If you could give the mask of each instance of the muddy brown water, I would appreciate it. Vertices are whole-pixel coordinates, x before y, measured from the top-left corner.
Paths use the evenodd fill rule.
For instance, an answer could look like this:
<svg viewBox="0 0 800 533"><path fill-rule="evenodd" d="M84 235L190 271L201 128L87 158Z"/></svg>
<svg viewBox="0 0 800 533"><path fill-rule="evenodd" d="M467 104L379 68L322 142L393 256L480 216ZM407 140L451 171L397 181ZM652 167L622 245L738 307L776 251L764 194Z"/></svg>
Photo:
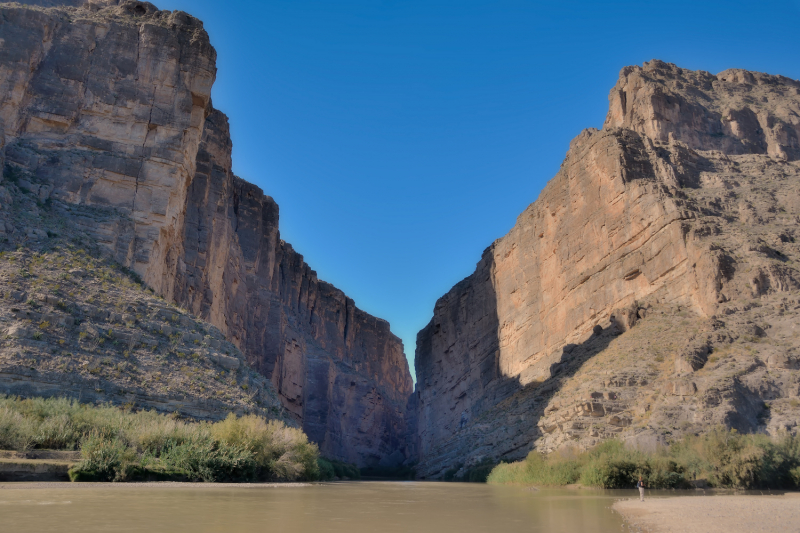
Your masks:
<svg viewBox="0 0 800 533"><path fill-rule="evenodd" d="M0 530L4 533L29 532L193 532L355 533L368 532L395 533L562 532L601 533L622 531L622 518L609 508L618 498L635 496L633 491L533 490L475 484L423 482L345 482L276 486L239 486L160 484L135 485L19 484L0 484Z"/></svg>

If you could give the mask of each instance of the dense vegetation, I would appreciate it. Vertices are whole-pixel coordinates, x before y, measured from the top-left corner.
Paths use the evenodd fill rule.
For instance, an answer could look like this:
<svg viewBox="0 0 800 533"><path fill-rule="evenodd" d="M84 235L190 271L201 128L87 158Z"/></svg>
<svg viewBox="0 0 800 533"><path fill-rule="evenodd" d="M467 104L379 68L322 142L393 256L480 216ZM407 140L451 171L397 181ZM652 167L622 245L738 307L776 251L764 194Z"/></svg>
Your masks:
<svg viewBox="0 0 800 533"><path fill-rule="evenodd" d="M756 434L745 435L721 427L701 436L690 436L652 453L628 449L618 440L607 441L588 451L580 453L569 452L544 455L533 450L524 461L497 465L488 477L488 483L557 486L578 483L586 486L605 488L631 488L641 474L648 488L689 488L691 480L704 479L711 487L751 489L761 488L782 489L800 488L800 438L789 435L779 438Z"/></svg>
<svg viewBox="0 0 800 533"><path fill-rule="evenodd" d="M319 470L319 480L323 481L332 480L337 478L345 480L357 480L361 479L361 472L355 464L345 462L333 459L329 459L320 457L318 460Z"/></svg>
<svg viewBox="0 0 800 533"><path fill-rule="evenodd" d="M238 417L232 414L217 423L188 421L150 411L133 412L109 406L88 406L69 399L21 399L0 397L0 449L23 450L34 448L61 450L80 450L81 461L70 470L70 477L75 481L115 481L167 479L197 481L315 480L320 477L318 446L310 442L302 431L275 420L269 421L253 415Z"/></svg>

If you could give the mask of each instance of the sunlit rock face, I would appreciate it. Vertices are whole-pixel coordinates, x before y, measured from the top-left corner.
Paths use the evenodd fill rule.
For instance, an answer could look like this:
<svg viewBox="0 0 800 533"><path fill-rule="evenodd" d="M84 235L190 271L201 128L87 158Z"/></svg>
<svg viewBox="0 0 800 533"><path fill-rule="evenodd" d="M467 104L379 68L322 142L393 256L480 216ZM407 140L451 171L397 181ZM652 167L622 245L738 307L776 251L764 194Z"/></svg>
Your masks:
<svg viewBox="0 0 800 533"><path fill-rule="evenodd" d="M547 451L565 445L588 446L610 436L652 435L661 439L670 421L649 424L622 413L662 386L672 395L678 385L666 383L673 373L688 370L672 359L689 361L687 344L722 345L737 337L733 317L727 323L728 339L721 339L715 314L746 312L730 302L753 298L794 298L800 277L792 265L766 250L779 243L781 254L794 253L798 211L800 114L800 83L783 77L730 69L715 76L656 61L624 69L610 96L610 108L603 130L587 129L574 139L560 171L518 219L512 230L485 250L475 272L437 301L431 322L418 334L415 364L417 376L419 474L435 478L447 469L475 463L484 458L518 459L535 446ZM691 315L700 329L648 340L677 346L666 355L668 368L639 369L632 363L617 363L604 367L602 372L634 372L630 380L606 380L595 390L581 390L576 380L599 381L598 373L580 373L581 364L615 347L611 337L626 334L645 316L648 305ZM705 379L696 378L680 391L693 390L695 412L710 413L706 421L734 425L730 414L747 410L735 401L705 402L700 399L706 390L730 389L729 377L721 371ZM602 402L606 388L630 381L634 390L612 394L615 405L586 411L580 402ZM754 430L764 421L748 414L742 428ZM669 402L654 400L650 413L674 408ZM699 340L705 330L716 331L714 340ZM690 374L704 366L696 362L688 365ZM562 402L561 395L574 388L574 396ZM741 248L764 252L741 256ZM747 389L755 399L764 391ZM791 395L791 385L778 395ZM573 415L565 416L564 403Z"/></svg>
<svg viewBox="0 0 800 533"><path fill-rule="evenodd" d="M643 67L626 67L610 94L610 108L603 129L616 127L630 129L657 142L668 142L671 138L681 141L693 150L718 151L731 155L753 154L768 155L778 161L795 161L800 159L800 123L798 119L798 82L785 77L737 69L728 69L715 76L707 72L678 69L669 64L653 61Z"/></svg>
<svg viewBox="0 0 800 533"><path fill-rule="evenodd" d="M186 190L191 180L215 74L215 53L201 22L181 12L158 12L151 4L129 3L99 10L3 8L1 67L0 122L5 163L23 166L54 185L53 197L70 202L107 206L124 215L90 227L120 262L130 266L148 281L161 275L163 242L174 237L185 207Z"/></svg>
<svg viewBox="0 0 800 533"><path fill-rule="evenodd" d="M218 327L277 388L284 404L326 455L366 465L396 465L408 460L406 406L413 387L401 341L391 333L388 323L363 312L338 289L322 281L278 233L278 205L255 186L233 175L231 168L231 142L226 117L211 106L210 95L216 72L216 54L200 21L183 12L160 11L150 3L131 1L73 2L28 1L29 7L0 3L0 164L34 175L51 197L68 203L107 208L103 217L73 219L119 262L137 272L150 287Z"/></svg>

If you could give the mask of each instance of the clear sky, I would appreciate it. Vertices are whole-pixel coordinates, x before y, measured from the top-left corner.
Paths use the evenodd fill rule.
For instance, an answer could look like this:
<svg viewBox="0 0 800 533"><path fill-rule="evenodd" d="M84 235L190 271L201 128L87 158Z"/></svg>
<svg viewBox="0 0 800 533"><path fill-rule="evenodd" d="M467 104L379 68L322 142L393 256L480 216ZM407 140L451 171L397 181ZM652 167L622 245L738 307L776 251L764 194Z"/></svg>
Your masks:
<svg viewBox="0 0 800 533"><path fill-rule="evenodd" d="M656 58L713 73L737 67L800 78L800 0L627 2L605 3L595 1L349 0L154 0L160 9L182 9L202 19L218 52L218 77L213 92L214 105L230 117L234 147L234 171L260 186L280 204L280 232L323 278L346 292L363 310L388 320L403 341L412 370L416 333L430 320L436 300L472 271L483 250L512 227L516 218L557 171L572 138L586 127L601 127L608 106L607 96L622 67Z"/></svg>

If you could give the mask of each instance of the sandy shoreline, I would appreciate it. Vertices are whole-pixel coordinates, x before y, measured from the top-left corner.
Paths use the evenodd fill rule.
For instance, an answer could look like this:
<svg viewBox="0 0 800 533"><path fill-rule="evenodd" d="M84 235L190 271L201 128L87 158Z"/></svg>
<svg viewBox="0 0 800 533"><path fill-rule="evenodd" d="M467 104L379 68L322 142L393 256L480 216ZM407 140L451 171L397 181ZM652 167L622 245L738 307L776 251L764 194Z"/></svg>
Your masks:
<svg viewBox="0 0 800 533"><path fill-rule="evenodd" d="M622 500L615 502L612 508L620 513L633 530L645 533L745 533L755 532L776 533L800 533L800 493L791 493L783 495L724 495L647 498L644 503L636 499Z"/></svg>

